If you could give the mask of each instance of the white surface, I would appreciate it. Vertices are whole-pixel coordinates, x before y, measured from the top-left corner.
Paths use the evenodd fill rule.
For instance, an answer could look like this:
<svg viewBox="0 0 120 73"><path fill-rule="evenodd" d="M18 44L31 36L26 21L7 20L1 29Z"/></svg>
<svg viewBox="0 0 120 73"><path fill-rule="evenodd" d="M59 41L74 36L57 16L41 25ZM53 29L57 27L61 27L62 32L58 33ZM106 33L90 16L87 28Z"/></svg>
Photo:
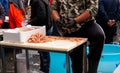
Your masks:
<svg viewBox="0 0 120 73"><path fill-rule="evenodd" d="M0 29L0 35L3 35L3 32L8 30L10 29Z"/></svg>
<svg viewBox="0 0 120 73"><path fill-rule="evenodd" d="M51 47L58 48L58 47L62 49L74 47L74 46L78 44L76 42L72 42L67 40L57 40L55 41L44 43L42 43L41 46L46 46Z"/></svg>
<svg viewBox="0 0 120 73"><path fill-rule="evenodd" d="M66 40L54 40L54 41L43 43L23 43L22 46L36 49L45 50L58 51L67 51L65 52L69 51L74 48L78 46L81 42L79 42L79 44L76 42L74 42ZM83 42L83 41L82 40L82 42Z"/></svg>
<svg viewBox="0 0 120 73"><path fill-rule="evenodd" d="M22 43L12 42L0 41L0 45L10 46L15 47L20 47L22 49L26 48L30 50L37 50L35 49L40 50L54 51L59 52L68 52L75 48L76 47L86 42L88 40L86 38L82 38L82 39L76 42L74 42L67 40L54 40L49 42L43 43L24 43L26 42ZM80 39L79 37L78 39Z"/></svg>
<svg viewBox="0 0 120 73"><path fill-rule="evenodd" d="M120 73L120 64L115 70L113 73Z"/></svg>

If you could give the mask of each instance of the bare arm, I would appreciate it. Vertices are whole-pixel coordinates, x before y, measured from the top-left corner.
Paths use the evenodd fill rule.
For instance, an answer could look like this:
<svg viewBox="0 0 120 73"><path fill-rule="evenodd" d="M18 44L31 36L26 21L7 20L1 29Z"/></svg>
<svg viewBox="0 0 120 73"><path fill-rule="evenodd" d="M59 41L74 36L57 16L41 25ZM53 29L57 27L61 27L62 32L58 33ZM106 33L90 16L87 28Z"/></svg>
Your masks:
<svg viewBox="0 0 120 73"><path fill-rule="evenodd" d="M56 20L60 19L58 12L55 10L52 11L52 16L54 20Z"/></svg>
<svg viewBox="0 0 120 73"><path fill-rule="evenodd" d="M84 12L79 16L73 19L77 22L78 23L79 23L83 22L89 18L91 17L89 11L85 10L87 11Z"/></svg>

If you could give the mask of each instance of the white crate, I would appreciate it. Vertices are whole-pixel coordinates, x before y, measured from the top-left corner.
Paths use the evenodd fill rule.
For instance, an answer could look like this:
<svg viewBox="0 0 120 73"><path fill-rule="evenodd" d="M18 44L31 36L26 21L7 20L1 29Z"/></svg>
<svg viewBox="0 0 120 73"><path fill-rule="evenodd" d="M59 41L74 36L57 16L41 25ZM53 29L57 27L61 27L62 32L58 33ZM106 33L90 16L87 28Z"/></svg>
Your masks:
<svg viewBox="0 0 120 73"><path fill-rule="evenodd" d="M46 30L45 26L33 26L29 27L24 27L15 29L11 29L4 31L3 32L3 39L4 41L17 42L25 42L29 39L32 34L36 33L40 33L44 35L46 35Z"/></svg>

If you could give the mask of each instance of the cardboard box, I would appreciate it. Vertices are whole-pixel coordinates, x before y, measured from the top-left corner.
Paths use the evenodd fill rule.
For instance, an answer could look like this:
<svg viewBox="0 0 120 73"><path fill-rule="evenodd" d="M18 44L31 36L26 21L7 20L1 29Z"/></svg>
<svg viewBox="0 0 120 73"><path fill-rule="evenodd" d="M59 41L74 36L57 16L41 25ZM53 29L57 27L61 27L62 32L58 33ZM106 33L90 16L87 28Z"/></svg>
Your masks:
<svg viewBox="0 0 120 73"><path fill-rule="evenodd" d="M17 42L25 42L29 39L32 34L36 33L40 33L44 35L46 35L46 30L45 26L31 26L27 27L28 26L20 28L5 30L7 31L3 31L3 39L4 41Z"/></svg>

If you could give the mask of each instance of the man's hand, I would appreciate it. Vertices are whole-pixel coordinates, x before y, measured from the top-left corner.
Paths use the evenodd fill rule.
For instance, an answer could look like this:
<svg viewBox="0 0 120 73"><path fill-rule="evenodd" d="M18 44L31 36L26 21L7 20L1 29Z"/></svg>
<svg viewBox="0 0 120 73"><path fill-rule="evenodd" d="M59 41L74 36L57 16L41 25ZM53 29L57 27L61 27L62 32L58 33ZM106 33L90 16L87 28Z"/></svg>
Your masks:
<svg viewBox="0 0 120 73"><path fill-rule="evenodd" d="M69 28L75 26L76 26L76 21L73 19L69 19L68 24L65 26Z"/></svg>
<svg viewBox="0 0 120 73"><path fill-rule="evenodd" d="M58 19L55 21L57 26L62 27L63 23L64 22L60 19Z"/></svg>
<svg viewBox="0 0 120 73"><path fill-rule="evenodd" d="M54 29L53 34L53 35L58 36L63 36L62 32L62 28L63 22L61 19L59 19L54 22L56 23L53 28Z"/></svg>
<svg viewBox="0 0 120 73"><path fill-rule="evenodd" d="M109 20L108 22L108 26L113 27L111 26L115 25L116 21L114 20Z"/></svg>

